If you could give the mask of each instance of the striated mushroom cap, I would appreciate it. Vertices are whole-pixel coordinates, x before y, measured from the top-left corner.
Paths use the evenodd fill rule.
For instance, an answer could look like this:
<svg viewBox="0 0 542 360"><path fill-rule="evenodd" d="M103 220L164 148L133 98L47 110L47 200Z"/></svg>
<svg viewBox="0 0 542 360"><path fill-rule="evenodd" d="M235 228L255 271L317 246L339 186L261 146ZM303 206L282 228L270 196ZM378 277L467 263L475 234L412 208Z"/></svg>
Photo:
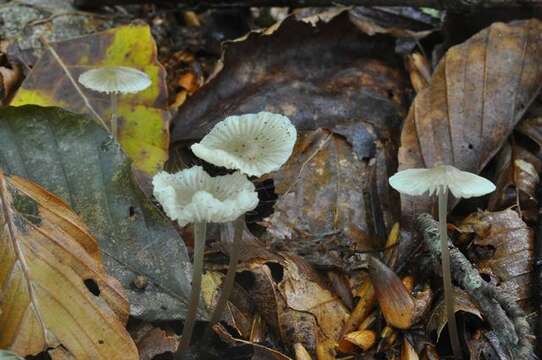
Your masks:
<svg viewBox="0 0 542 360"><path fill-rule="evenodd" d="M437 194L441 191L450 190L454 197L459 198L467 198L481 196L495 191L495 185L490 181L484 178L469 172L462 171L450 165L438 165L430 169L407 169L399 172L389 178L389 183L393 188L402 193L413 196L426 194L430 195Z"/></svg>
<svg viewBox="0 0 542 360"><path fill-rule="evenodd" d="M199 165L173 174L162 172L156 174L153 178L154 195L162 206L165 212L172 220L176 220L182 227L189 223L206 222L222 223L232 221L246 212L254 209L259 201L254 185L249 181L247 177L239 172L230 175L211 177Z"/></svg>
<svg viewBox="0 0 542 360"><path fill-rule="evenodd" d="M249 114L238 116L231 116L218 123L199 143L194 144L191 148L196 156L212 164L232 169L237 169L250 176L259 176L277 170L287 161L291 154L297 137L297 131L288 118L282 115L266 112L262 112L255 114Z"/></svg>
<svg viewBox="0 0 542 360"><path fill-rule="evenodd" d="M79 77L79 82L84 86L92 90L103 93L122 93L120 94L136 93L145 89L151 85L151 79L147 74L134 68L121 66L108 66L89 70L83 73Z"/></svg>

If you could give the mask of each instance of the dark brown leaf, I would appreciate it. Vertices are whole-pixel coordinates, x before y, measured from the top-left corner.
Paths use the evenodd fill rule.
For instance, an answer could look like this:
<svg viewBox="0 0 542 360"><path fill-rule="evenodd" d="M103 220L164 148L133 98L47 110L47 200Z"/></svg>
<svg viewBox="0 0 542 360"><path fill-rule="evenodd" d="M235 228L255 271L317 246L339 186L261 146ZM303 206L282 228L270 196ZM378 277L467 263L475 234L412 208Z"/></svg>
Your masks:
<svg viewBox="0 0 542 360"><path fill-rule="evenodd" d="M211 127L226 116L243 113L265 111L281 113L289 117L300 130L350 125L360 121L367 122L379 131L397 130L404 112L401 103L405 86L404 75L399 69L399 60L394 52L393 38L381 35L371 36L363 34L350 23L347 13L343 13L327 23L321 22L314 26L290 17L281 24L262 32L249 34L246 38L227 44L223 58L216 75L182 106L174 119L172 141L201 138Z"/></svg>

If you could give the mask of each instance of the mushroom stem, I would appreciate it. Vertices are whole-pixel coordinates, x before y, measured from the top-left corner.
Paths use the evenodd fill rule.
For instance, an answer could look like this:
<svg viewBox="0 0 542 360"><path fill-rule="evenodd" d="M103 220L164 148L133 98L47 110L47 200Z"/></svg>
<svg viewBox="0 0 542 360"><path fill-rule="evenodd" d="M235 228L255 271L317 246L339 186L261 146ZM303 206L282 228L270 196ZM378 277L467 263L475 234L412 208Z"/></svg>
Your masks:
<svg viewBox="0 0 542 360"><path fill-rule="evenodd" d="M235 281L236 270L239 258L241 245L240 247L244 228L245 216L241 216L234 221L234 236L229 255L230 255L227 273L223 285L222 292L209 324L211 327L220 320L226 306L228 300L233 288Z"/></svg>
<svg viewBox="0 0 542 360"><path fill-rule="evenodd" d="M450 253L448 245L447 224L447 206L448 188L438 190L438 205L439 227L442 257L442 270L443 278L444 298L446 310L448 329L453 353L456 360L462 359L462 352L458 334L454 307L455 303L454 294L451 276Z"/></svg>
<svg viewBox="0 0 542 360"><path fill-rule="evenodd" d="M118 96L116 92L112 92L111 95L111 132L114 139L118 139L118 117L117 113L118 101Z"/></svg>
<svg viewBox="0 0 542 360"><path fill-rule="evenodd" d="M203 267L204 252L206 237L206 222L202 222L194 224L194 258L192 284L190 304L187 313L183 328L181 343L176 353L178 358L182 358L183 355L189 347L196 318L200 298Z"/></svg>

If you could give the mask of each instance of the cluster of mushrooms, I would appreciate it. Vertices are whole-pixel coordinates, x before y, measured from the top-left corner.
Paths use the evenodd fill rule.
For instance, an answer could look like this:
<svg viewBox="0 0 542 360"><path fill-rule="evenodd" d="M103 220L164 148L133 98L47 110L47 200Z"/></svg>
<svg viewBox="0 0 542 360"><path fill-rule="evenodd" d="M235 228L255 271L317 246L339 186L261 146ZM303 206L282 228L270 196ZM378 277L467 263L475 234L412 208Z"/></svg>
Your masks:
<svg viewBox="0 0 542 360"><path fill-rule="evenodd" d="M222 292L210 321L211 325L219 321L233 287L244 226L244 213L255 209L259 201L255 188L248 176L258 177L277 170L286 162L292 153L297 137L296 129L287 117L269 112L231 116L218 123L200 142L192 145L191 149L196 156L210 164L234 170L233 174L211 177L200 165L172 174L161 172L153 177L154 195L167 215L181 226L194 224L194 260L191 298L183 330L182 342L177 353L181 355L189 347L200 297L207 223L222 223L233 222L235 228L228 269L223 285ZM455 305L451 273L446 220L448 191L457 199L481 196L494 191L496 186L487 179L471 173L459 170L451 165L437 164L429 169L408 169L398 172L389 179L390 185L402 194L414 196L426 195L438 197L438 211L442 258L443 284L449 335L455 359L463 359L455 318ZM87 71L79 76L79 82L88 88L111 96L111 125L101 124L110 130L114 138L118 138L117 109L118 94L136 93L149 87L152 81L144 72L128 67L103 67Z"/></svg>
<svg viewBox="0 0 542 360"><path fill-rule="evenodd" d="M296 129L287 117L267 112L228 117L216 125L199 143L192 145L191 149L196 156L214 165L237 171L232 174L212 177L198 165L173 174L162 172L153 177L154 195L161 204L166 214L181 225L194 224L194 260L191 299L183 330L182 343L178 351L182 353L189 345L196 316L200 296L206 226L207 223L219 223L234 222L234 238L230 254L229 266L223 285L222 293L210 321L211 325L220 319L230 293L233 287L244 225L244 214L256 208L259 201L255 188L248 176L258 177L266 173L278 170L290 157L297 137Z"/></svg>

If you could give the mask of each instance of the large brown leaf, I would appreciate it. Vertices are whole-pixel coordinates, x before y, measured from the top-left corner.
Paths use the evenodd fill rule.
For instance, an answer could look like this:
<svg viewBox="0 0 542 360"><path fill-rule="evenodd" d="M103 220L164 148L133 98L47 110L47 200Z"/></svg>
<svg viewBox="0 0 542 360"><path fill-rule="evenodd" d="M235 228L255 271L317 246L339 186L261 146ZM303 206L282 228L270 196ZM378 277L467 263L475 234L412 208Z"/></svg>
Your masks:
<svg viewBox="0 0 542 360"><path fill-rule="evenodd" d="M25 356L43 351L60 349L63 353L77 359L138 359L137 350L124 325L127 319L129 305L118 282L113 278L106 275L101 263L96 240L91 236L86 227L72 210L56 196L30 181L15 176L7 177L0 170L0 287L2 291L0 299L0 348L6 348Z"/></svg>
<svg viewBox="0 0 542 360"><path fill-rule="evenodd" d="M479 173L496 153L522 116L532 100L539 92L542 79L542 68L539 64L542 53L542 39L539 35L542 30L542 22L535 20L508 23L496 23L478 33L462 44L451 48L436 68L430 86L419 93L411 107L402 132L399 159L400 169L430 167L439 162L453 165L463 170ZM403 214L408 217L431 208L428 197L411 197L403 196L402 201Z"/></svg>
<svg viewBox="0 0 542 360"><path fill-rule="evenodd" d="M377 129L398 128L404 112L401 103L405 86L404 75L400 69L400 60L394 52L395 39L382 35L368 36L359 31L350 21L346 12L326 23L316 21L314 26L291 17L263 32L250 33L246 38L227 44L222 60L215 76L182 106L174 119L172 141L201 138L216 123L229 115L266 110L283 114L289 117L299 130L313 130L320 127L332 127L349 125L361 121L366 121Z"/></svg>

